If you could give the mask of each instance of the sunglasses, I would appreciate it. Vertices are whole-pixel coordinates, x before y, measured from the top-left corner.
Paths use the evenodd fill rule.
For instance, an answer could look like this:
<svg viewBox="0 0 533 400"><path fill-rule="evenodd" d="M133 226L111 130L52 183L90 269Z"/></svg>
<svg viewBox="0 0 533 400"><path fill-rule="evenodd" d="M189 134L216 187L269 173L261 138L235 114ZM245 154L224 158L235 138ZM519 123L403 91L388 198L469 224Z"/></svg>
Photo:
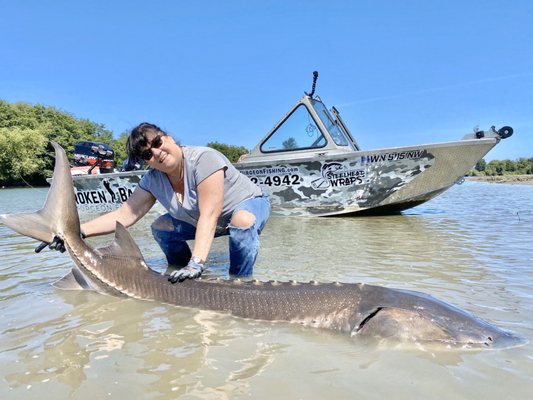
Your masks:
<svg viewBox="0 0 533 400"><path fill-rule="evenodd" d="M162 139L163 135L156 135L152 140L150 145L148 149L145 150L140 153L140 156L143 160L148 161L153 157L153 154L152 149L156 149L160 148L163 143Z"/></svg>

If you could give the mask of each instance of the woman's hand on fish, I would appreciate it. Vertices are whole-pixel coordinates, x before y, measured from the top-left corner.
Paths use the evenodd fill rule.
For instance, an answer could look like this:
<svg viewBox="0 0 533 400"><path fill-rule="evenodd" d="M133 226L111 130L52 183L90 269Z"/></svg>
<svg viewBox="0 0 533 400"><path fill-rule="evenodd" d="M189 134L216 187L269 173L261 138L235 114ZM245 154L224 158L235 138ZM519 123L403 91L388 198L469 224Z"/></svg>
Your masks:
<svg viewBox="0 0 533 400"><path fill-rule="evenodd" d="M204 269L204 265L200 263L190 260L188 264L184 267L178 270L174 271L169 275L168 279L171 283L182 282L187 279L195 279L200 277Z"/></svg>

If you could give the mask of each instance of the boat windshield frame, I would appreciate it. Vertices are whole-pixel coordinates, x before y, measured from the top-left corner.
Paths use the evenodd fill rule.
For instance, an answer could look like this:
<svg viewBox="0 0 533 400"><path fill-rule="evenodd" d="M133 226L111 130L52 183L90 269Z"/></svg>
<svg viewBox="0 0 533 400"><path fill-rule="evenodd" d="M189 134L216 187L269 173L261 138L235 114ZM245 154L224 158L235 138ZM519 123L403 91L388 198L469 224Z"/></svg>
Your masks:
<svg viewBox="0 0 533 400"><path fill-rule="evenodd" d="M357 145L349 133L347 133L337 115L333 116L318 96L312 98L306 95L299 100L292 108L259 143L252 153L269 155L289 152L296 153L312 151L336 150L345 151L354 151L359 149ZM308 141L310 137L314 141Z"/></svg>
<svg viewBox="0 0 533 400"><path fill-rule="evenodd" d="M315 150L325 148L328 144L328 135L324 135L324 132L313 113L306 104L299 102L275 127L268 136L264 138L260 145L260 151L267 154L285 152L290 152L304 150ZM294 134L295 129L294 124L296 122L301 127L302 120L305 127L297 138ZM307 138L314 140L307 145L299 146L297 140L307 140ZM287 129L291 130L289 134L284 134ZM281 136L281 139L277 138Z"/></svg>
<svg viewBox="0 0 533 400"><path fill-rule="evenodd" d="M338 122L338 120L332 117L332 116L325 105L318 96L317 97L310 99L310 101L317 114L324 125L325 128L337 146L344 147L352 147L351 150L354 150L351 142Z"/></svg>

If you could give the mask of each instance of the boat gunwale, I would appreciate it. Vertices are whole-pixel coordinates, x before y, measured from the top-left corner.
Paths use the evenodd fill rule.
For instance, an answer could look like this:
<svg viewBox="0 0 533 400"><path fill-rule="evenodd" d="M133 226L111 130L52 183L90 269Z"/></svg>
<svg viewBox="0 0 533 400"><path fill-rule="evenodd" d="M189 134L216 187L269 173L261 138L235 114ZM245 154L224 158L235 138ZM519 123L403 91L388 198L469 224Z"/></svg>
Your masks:
<svg viewBox="0 0 533 400"><path fill-rule="evenodd" d="M369 150L353 151L334 151L326 152L322 151L311 154L308 151L300 157L274 157L271 155L256 156L249 160L248 157L241 161L233 164L237 169L248 167L251 165L271 164L275 162L291 163L296 162L300 163L316 161L318 159L343 158L353 158L373 154L393 151L398 152L423 148L425 150L436 148L453 147L474 146L480 144L486 144L495 142L495 146L499 142L500 138L491 137L478 139L462 139L454 141L441 142L428 144L411 145L395 147L381 148ZM298 153L296 151L291 153L282 153L293 155Z"/></svg>

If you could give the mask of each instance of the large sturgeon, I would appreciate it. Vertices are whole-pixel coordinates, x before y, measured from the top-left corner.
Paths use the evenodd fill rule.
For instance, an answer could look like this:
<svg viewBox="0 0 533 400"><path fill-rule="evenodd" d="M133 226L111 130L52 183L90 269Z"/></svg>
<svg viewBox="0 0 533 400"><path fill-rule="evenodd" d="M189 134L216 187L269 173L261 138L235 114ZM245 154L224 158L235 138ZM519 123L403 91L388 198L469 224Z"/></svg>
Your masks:
<svg viewBox="0 0 533 400"><path fill-rule="evenodd" d="M187 280L178 284L169 283L166 276L149 268L135 242L123 225L117 223L114 241L107 247L94 249L80 237L80 226L68 160L63 148L53 142L56 158L53 180L43 208L35 213L0 215L0 220L19 233L42 241L51 242L55 235L61 237L75 265L70 273L56 284L60 287L93 289L99 292L161 302L173 305L200 308L247 318L272 321L285 321L310 327L330 329L357 337L372 337L420 343L441 343L451 347L477 348L494 347L511 347L524 343L523 339L490 324L458 308L421 293L362 284L328 283L269 282L214 279Z"/></svg>

